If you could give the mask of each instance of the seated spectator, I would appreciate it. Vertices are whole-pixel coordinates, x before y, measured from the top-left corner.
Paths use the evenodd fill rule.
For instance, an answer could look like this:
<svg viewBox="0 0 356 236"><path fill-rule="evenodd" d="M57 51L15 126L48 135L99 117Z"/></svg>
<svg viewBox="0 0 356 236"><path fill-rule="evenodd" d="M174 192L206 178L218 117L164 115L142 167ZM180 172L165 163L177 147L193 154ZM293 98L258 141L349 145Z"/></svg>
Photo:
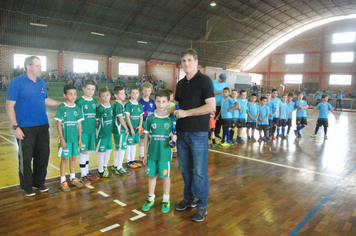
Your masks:
<svg viewBox="0 0 356 236"><path fill-rule="evenodd" d="M8 89L9 82L3 74L1 77L2 86L2 90L5 91Z"/></svg>
<svg viewBox="0 0 356 236"><path fill-rule="evenodd" d="M112 78L114 85L115 86L119 84L119 79L117 77L113 77L113 80Z"/></svg>
<svg viewBox="0 0 356 236"><path fill-rule="evenodd" d="M66 69L63 76L65 80L67 80L68 74L67 70Z"/></svg>
<svg viewBox="0 0 356 236"><path fill-rule="evenodd" d="M352 94L350 94L352 98L355 98L356 96L356 89L352 92L350 93Z"/></svg>
<svg viewBox="0 0 356 236"><path fill-rule="evenodd" d="M124 77L122 76L123 77L119 77L119 85L126 86L126 82Z"/></svg>
<svg viewBox="0 0 356 236"><path fill-rule="evenodd" d="M101 75L102 81L103 82L107 83L107 79L105 74L104 73L103 71Z"/></svg>
<svg viewBox="0 0 356 236"><path fill-rule="evenodd" d="M75 80L75 84L74 85L77 89L79 91L83 90L82 89L82 83L80 79L78 78L79 79Z"/></svg>
<svg viewBox="0 0 356 236"><path fill-rule="evenodd" d="M18 64L17 68L14 69L14 77L17 77L21 75L21 70L19 65Z"/></svg>

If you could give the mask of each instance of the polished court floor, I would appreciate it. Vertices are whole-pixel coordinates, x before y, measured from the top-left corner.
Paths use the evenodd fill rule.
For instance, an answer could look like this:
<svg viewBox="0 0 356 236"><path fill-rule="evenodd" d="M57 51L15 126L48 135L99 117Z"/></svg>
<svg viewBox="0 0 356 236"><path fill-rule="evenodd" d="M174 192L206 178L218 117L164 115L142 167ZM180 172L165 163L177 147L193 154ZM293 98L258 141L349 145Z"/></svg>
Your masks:
<svg viewBox="0 0 356 236"><path fill-rule="evenodd" d="M60 158L56 157L57 151L57 133L54 121L55 109L49 109L51 141L51 153L47 185L50 189L48 193L37 193L35 197L25 197L18 185L18 172L17 149L4 108L0 106L0 168L2 176L0 180L0 235L195 235L356 235L356 165L354 145L356 138L354 132L356 124L356 112L338 112L338 121L330 113L328 139L324 141L322 128L316 140L308 137L313 133L317 116L317 111L308 118L309 126L302 130L303 139L296 139L291 132L289 139L273 141L269 144L248 142L226 148L210 149L209 158L210 193L207 218L201 223L190 222L189 217L196 211L193 209L182 212L173 211L173 205L182 200L183 184L177 159L173 159L171 177L172 181L171 194L172 209L167 215L160 212L163 191L162 181L158 180L157 184L155 205L149 212L143 212L141 208L147 194L147 185L146 168L130 170L131 175L127 177L117 176L92 183L92 188L73 189L68 193L61 192L58 187L59 181L59 166ZM97 153L93 152L91 156L91 168L97 169Z"/></svg>

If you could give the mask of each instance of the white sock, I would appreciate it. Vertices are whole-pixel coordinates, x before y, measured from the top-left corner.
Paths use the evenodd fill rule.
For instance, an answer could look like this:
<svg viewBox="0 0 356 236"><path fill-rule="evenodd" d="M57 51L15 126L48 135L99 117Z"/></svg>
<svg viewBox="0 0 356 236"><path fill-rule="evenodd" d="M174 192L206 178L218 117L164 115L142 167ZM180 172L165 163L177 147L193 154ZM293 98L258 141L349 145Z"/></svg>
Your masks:
<svg viewBox="0 0 356 236"><path fill-rule="evenodd" d="M167 195L163 194L163 202L165 202L169 201L170 197L170 195Z"/></svg>
<svg viewBox="0 0 356 236"><path fill-rule="evenodd" d="M155 194L151 195L148 195L148 200L150 201L154 201L155 197Z"/></svg>
<svg viewBox="0 0 356 236"><path fill-rule="evenodd" d="M86 170L86 154L82 153L80 153L79 158L79 164L81 173L81 177L83 177L87 175Z"/></svg>
<svg viewBox="0 0 356 236"><path fill-rule="evenodd" d="M66 180L66 176L61 176L60 179L61 179L61 183L65 182Z"/></svg>
<svg viewBox="0 0 356 236"><path fill-rule="evenodd" d="M136 152L136 147L137 146L133 145L131 147L131 161L134 161L135 160Z"/></svg>
<svg viewBox="0 0 356 236"><path fill-rule="evenodd" d="M104 162L104 166L107 167L108 163L109 162L112 150L107 150L105 153Z"/></svg>
<svg viewBox="0 0 356 236"><path fill-rule="evenodd" d="M86 173L89 174L89 163L90 153L89 151L86 155Z"/></svg>
<svg viewBox="0 0 356 236"><path fill-rule="evenodd" d="M144 157L144 147L139 147L140 157Z"/></svg>
<svg viewBox="0 0 356 236"><path fill-rule="evenodd" d="M105 153L101 153L101 151L98 155L98 172L103 173L104 169L103 170L104 162L104 157Z"/></svg>
<svg viewBox="0 0 356 236"><path fill-rule="evenodd" d="M122 167L122 166L125 153L125 150L120 150L118 156L117 168L118 170L124 167Z"/></svg>
<svg viewBox="0 0 356 236"><path fill-rule="evenodd" d="M117 150L115 150L114 153L114 160L113 164L116 169L118 166L119 151Z"/></svg>
<svg viewBox="0 0 356 236"><path fill-rule="evenodd" d="M70 181L72 181L75 177L75 173L70 173Z"/></svg>
<svg viewBox="0 0 356 236"><path fill-rule="evenodd" d="M130 162L130 156L131 146L128 145L126 151L125 150L126 156L126 161L127 163Z"/></svg>

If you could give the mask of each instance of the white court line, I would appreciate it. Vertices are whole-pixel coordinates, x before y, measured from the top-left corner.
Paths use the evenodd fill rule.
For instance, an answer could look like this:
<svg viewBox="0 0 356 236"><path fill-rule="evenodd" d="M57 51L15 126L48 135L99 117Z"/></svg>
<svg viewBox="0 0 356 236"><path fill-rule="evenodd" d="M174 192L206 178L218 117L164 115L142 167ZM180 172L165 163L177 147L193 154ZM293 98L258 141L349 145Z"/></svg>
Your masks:
<svg viewBox="0 0 356 236"><path fill-rule="evenodd" d="M2 135L0 135L0 137L1 137L12 144L17 146L17 143L12 141L8 139Z"/></svg>
<svg viewBox="0 0 356 236"><path fill-rule="evenodd" d="M86 185L84 186L90 189L94 189L95 188L91 185Z"/></svg>
<svg viewBox="0 0 356 236"><path fill-rule="evenodd" d="M105 232L115 228L119 227L120 225L116 223L116 224L109 226L103 229L100 229L101 232Z"/></svg>
<svg viewBox="0 0 356 236"><path fill-rule="evenodd" d="M129 219L132 221L133 221L143 217L147 215L143 213L135 209L136 210L133 210L131 211L139 215L136 216Z"/></svg>
<svg viewBox="0 0 356 236"><path fill-rule="evenodd" d="M314 174L323 175L321 176L326 176L338 179L342 179L342 177L334 175L327 174L310 170L305 169L297 167L290 166L282 164L271 162L253 158L241 156L239 155L228 153L210 149L209 152L214 152L222 154L240 158L249 160L266 164L273 165L286 168L292 169L300 171L308 172Z"/></svg>
<svg viewBox="0 0 356 236"><path fill-rule="evenodd" d="M109 197L109 195L102 191L98 191L98 193L105 197Z"/></svg>
<svg viewBox="0 0 356 236"><path fill-rule="evenodd" d="M113 200L114 202L122 206L126 206L126 204L118 200Z"/></svg>

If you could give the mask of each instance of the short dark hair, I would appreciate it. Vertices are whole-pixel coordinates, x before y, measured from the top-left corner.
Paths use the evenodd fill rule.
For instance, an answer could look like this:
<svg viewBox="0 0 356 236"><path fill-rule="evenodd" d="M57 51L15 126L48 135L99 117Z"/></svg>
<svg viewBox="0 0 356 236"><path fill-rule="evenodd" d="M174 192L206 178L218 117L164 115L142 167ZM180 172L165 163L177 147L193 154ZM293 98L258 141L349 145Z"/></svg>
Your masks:
<svg viewBox="0 0 356 236"><path fill-rule="evenodd" d="M115 86L113 92L115 93L113 94L117 94L120 92L118 91L124 90L126 89L122 86L118 85L119 86Z"/></svg>
<svg viewBox="0 0 356 236"><path fill-rule="evenodd" d="M66 93L67 95L67 91L73 89L77 90L77 88L72 84L68 84L66 85L65 85L63 90L65 95Z"/></svg>
<svg viewBox="0 0 356 236"><path fill-rule="evenodd" d="M184 50L183 50L181 54L181 58L182 58L186 55L188 54L192 55L195 60L199 59L198 58L197 53L193 48L189 48Z"/></svg>
<svg viewBox="0 0 356 236"><path fill-rule="evenodd" d="M159 90L155 92L155 98L154 96L155 100L157 97L166 97L169 102L170 100L170 93L166 90Z"/></svg>
<svg viewBox="0 0 356 236"><path fill-rule="evenodd" d="M85 81L84 84L84 88L88 87L86 86L89 85L94 85L95 86L96 85L94 80L90 79L89 79Z"/></svg>
<svg viewBox="0 0 356 236"><path fill-rule="evenodd" d="M328 97L328 95L327 94L323 94L322 97L323 98Z"/></svg>
<svg viewBox="0 0 356 236"><path fill-rule="evenodd" d="M226 90L230 92L230 89L228 87L224 87L223 90Z"/></svg>
<svg viewBox="0 0 356 236"><path fill-rule="evenodd" d="M173 93L173 91L169 89L166 89L166 90L171 96Z"/></svg>
<svg viewBox="0 0 356 236"><path fill-rule="evenodd" d="M241 94L247 91L244 90L240 90L240 95L243 95Z"/></svg>
<svg viewBox="0 0 356 236"><path fill-rule="evenodd" d="M231 93L235 91L238 93L238 90L237 89L233 89L232 88Z"/></svg>
<svg viewBox="0 0 356 236"><path fill-rule="evenodd" d="M27 57L24 62L24 67L26 71L26 65L33 65L33 59L35 59L35 58L39 60L40 60L40 58L36 56L29 56L31 57Z"/></svg>
<svg viewBox="0 0 356 236"><path fill-rule="evenodd" d="M257 94L253 93L249 96L251 97L253 96L257 97Z"/></svg>
<svg viewBox="0 0 356 236"><path fill-rule="evenodd" d="M272 89L272 93L276 91L278 92L278 90L274 88Z"/></svg>
<svg viewBox="0 0 356 236"><path fill-rule="evenodd" d="M135 86L131 86L129 90L131 94L132 89L133 90L137 90L140 91L140 88L138 86L134 85Z"/></svg>
<svg viewBox="0 0 356 236"><path fill-rule="evenodd" d="M294 94L293 93L289 93L288 96L290 97L294 97Z"/></svg>
<svg viewBox="0 0 356 236"><path fill-rule="evenodd" d="M300 94L304 94L302 92L298 92L297 95L298 97Z"/></svg>
<svg viewBox="0 0 356 236"><path fill-rule="evenodd" d="M260 101L264 100L262 99L267 99L267 97L263 96L260 98Z"/></svg>
<svg viewBox="0 0 356 236"><path fill-rule="evenodd" d="M105 88L101 88L99 91L99 96L100 98L101 94L108 92L110 93L110 90L108 88L104 87Z"/></svg>

